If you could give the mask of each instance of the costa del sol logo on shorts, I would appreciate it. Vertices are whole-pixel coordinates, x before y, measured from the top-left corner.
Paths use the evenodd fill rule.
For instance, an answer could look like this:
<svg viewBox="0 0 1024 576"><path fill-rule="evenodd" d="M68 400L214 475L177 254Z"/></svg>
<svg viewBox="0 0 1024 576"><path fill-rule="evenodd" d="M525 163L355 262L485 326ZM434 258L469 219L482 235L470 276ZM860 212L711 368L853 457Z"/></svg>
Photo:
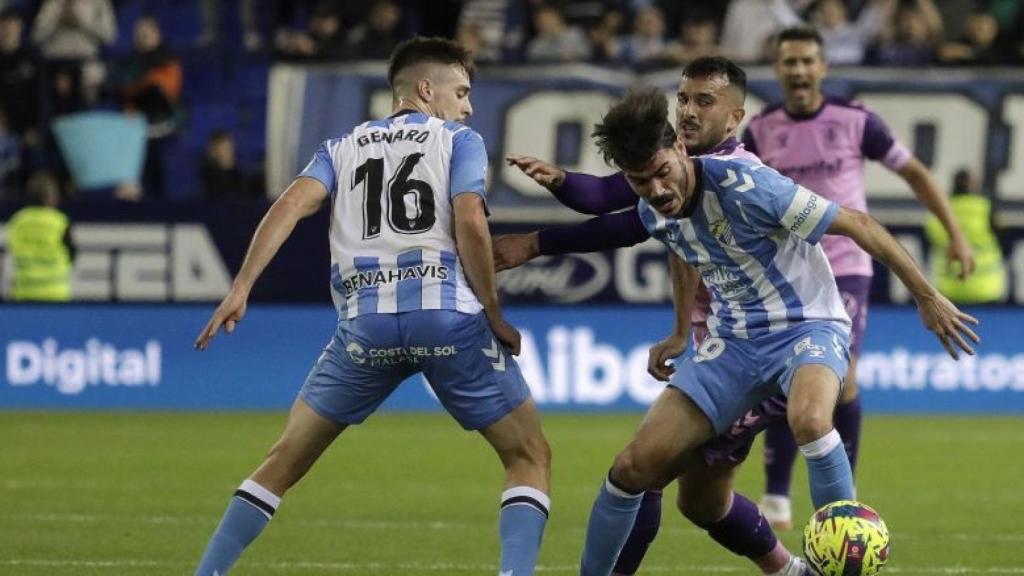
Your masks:
<svg viewBox="0 0 1024 576"><path fill-rule="evenodd" d="M363 347L356 342L351 342L346 348L346 350L353 362L357 364L364 364L366 361L366 353Z"/></svg>

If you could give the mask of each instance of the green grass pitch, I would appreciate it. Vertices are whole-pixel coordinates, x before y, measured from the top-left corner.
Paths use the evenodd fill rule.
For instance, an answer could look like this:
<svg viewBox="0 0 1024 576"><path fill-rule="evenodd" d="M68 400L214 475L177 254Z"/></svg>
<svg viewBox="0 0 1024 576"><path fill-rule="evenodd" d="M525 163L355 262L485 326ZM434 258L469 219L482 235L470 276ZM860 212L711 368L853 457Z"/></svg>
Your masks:
<svg viewBox="0 0 1024 576"><path fill-rule="evenodd" d="M127 413L0 412L0 575L190 575L233 490L260 460L283 426L285 413ZM497 459L477 435L461 431L453 421L440 414L381 414L344 434L303 482L287 496L273 522L237 565L232 574L433 575L495 574L498 550L496 520L501 474ZM1024 574L1024 417L902 417L868 416L857 484L860 497L880 511L894 534L889 574ZM603 474L636 425L641 415L547 415L544 424L554 452L553 508L540 559L540 574L574 574L589 508ZM720 549L678 515L673 506L674 488L666 494L665 522L640 574L756 574L751 564ZM757 499L762 486L759 445L740 475L740 490ZM802 461L795 475L797 519L811 514ZM781 535L792 550L800 545L797 530Z"/></svg>

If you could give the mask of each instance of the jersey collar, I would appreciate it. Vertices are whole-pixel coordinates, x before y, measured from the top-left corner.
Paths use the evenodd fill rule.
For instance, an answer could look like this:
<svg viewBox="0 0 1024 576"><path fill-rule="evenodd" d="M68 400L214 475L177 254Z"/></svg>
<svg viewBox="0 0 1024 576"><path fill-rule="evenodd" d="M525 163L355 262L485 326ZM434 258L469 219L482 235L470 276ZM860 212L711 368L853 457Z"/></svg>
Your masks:
<svg viewBox="0 0 1024 576"><path fill-rule="evenodd" d="M394 113L387 118L392 119L405 115L421 113L417 110L409 108L405 108L398 111Z"/></svg>

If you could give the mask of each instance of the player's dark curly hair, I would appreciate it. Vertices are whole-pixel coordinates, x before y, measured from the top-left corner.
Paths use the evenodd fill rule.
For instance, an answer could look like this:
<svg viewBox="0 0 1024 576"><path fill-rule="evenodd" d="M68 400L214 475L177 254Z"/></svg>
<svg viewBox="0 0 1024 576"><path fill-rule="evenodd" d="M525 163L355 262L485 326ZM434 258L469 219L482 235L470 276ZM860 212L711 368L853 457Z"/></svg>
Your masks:
<svg viewBox="0 0 1024 576"><path fill-rule="evenodd" d="M389 61L388 72L388 82L394 88L397 75L404 69L423 63L438 63L448 65L458 65L465 69L468 76L472 79L475 71L470 52L457 43L445 38L437 37L424 37L416 36L399 44L392 53Z"/></svg>
<svg viewBox="0 0 1024 576"><path fill-rule="evenodd" d="M693 60L683 69L682 76L688 78L708 78L720 76L726 76L730 85L738 89L741 94L746 95L747 77L745 71L733 61L720 56L705 56Z"/></svg>
<svg viewBox="0 0 1024 576"><path fill-rule="evenodd" d="M643 88L629 91L625 97L611 107L594 130L592 134L606 162L612 163L623 169L641 170L660 149L672 147L676 139L676 133L668 119L668 107L666 97L661 91L655 88Z"/></svg>

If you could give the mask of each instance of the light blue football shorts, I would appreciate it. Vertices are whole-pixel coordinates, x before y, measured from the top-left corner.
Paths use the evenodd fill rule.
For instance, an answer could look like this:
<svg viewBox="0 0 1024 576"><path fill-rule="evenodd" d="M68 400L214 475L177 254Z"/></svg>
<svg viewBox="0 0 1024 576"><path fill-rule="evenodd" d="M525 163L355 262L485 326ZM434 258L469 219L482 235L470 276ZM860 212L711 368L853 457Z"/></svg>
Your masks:
<svg viewBox="0 0 1024 576"><path fill-rule="evenodd" d="M668 383L692 399L713 424L716 434L728 431L731 425L747 411L780 391L788 396L792 378L796 369L806 364L823 364L833 369L842 384L847 371L849 359L848 342L849 336L846 327L831 322L819 321L804 323L779 332L750 339L707 337L696 351L692 347L676 361L676 371Z"/></svg>
<svg viewBox="0 0 1024 576"><path fill-rule="evenodd" d="M340 320L335 334L309 373L299 395L312 409L325 418L349 425L363 422L407 378L421 371L445 409L467 430L478 430L490 426L518 407L530 397L530 391L513 357L495 338L483 314L469 314L448 310L421 310L394 314L367 314L351 320Z"/></svg>

